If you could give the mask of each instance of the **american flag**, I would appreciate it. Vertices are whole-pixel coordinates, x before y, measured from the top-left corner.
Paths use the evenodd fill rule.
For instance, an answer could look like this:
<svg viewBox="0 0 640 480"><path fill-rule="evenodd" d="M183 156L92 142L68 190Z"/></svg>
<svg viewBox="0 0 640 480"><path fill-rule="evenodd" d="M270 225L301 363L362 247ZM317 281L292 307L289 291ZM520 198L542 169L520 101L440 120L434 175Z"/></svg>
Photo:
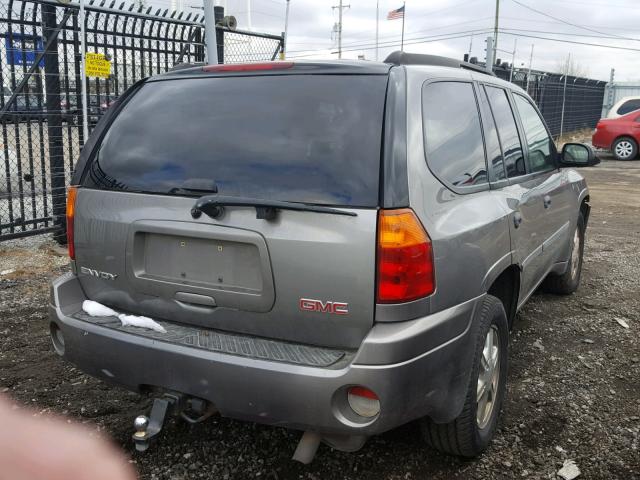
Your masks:
<svg viewBox="0 0 640 480"><path fill-rule="evenodd" d="M390 11L387 16L387 20L392 20L397 19L404 18L405 8L404 6L400 7L400 8Z"/></svg>

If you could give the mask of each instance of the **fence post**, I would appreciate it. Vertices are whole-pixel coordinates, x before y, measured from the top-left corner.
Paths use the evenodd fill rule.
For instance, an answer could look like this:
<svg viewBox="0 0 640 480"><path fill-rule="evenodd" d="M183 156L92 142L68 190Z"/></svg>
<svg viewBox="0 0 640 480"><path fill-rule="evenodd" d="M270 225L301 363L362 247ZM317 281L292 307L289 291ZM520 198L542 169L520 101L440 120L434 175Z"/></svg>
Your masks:
<svg viewBox="0 0 640 480"><path fill-rule="evenodd" d="M224 33L223 29L216 26L223 24L224 16L224 7L220 6L214 6L214 12L216 39L217 47L218 63L221 64L225 63L224 60Z"/></svg>
<svg viewBox="0 0 640 480"><path fill-rule="evenodd" d="M54 233L54 238L60 243L64 243L66 239L66 189L62 121L60 95L60 86L58 54L56 6L46 3L41 3L42 15L43 36L49 47L44 56L45 88L47 116L47 127L49 162L50 178L50 188L52 200L53 225L60 228Z"/></svg>
<svg viewBox="0 0 640 480"><path fill-rule="evenodd" d="M196 28L194 36L194 42L195 46L194 59L195 63L201 63L205 62L205 55L202 34L202 29L199 27L194 27Z"/></svg>

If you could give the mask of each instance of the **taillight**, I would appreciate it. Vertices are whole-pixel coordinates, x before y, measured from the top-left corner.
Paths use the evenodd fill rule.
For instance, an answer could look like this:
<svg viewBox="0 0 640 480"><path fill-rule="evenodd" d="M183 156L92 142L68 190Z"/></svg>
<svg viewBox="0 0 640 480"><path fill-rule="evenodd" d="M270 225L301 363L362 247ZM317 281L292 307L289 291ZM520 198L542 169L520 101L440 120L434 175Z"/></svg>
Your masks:
<svg viewBox="0 0 640 480"><path fill-rule="evenodd" d="M68 249L70 259L75 260L74 231L74 225L75 205L77 193L77 187L73 186L69 187L67 192L66 215L66 229Z"/></svg>
<svg viewBox="0 0 640 480"><path fill-rule="evenodd" d="M395 210L380 210L378 218L377 287L377 303L398 303L412 301L432 294L435 289L434 264L431 240L415 214L411 209L399 209Z"/></svg>
<svg viewBox="0 0 640 480"><path fill-rule="evenodd" d="M253 71L276 70L292 68L294 64L291 62L266 62L262 63L229 64L211 65L203 66L202 71L209 72L225 71L229 72L238 71Z"/></svg>

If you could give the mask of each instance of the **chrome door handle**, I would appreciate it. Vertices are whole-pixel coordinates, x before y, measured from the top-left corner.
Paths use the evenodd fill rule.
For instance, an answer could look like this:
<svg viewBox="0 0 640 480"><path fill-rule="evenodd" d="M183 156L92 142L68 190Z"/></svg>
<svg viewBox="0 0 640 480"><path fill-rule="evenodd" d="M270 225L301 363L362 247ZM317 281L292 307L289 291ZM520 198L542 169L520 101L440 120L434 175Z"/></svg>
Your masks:
<svg viewBox="0 0 640 480"><path fill-rule="evenodd" d="M548 195L546 195L543 200L544 208L549 208L551 204L551 197Z"/></svg>
<svg viewBox="0 0 640 480"><path fill-rule="evenodd" d="M519 213L521 212L515 212L513 217L514 227L517 228L519 227L522 222L522 215Z"/></svg>

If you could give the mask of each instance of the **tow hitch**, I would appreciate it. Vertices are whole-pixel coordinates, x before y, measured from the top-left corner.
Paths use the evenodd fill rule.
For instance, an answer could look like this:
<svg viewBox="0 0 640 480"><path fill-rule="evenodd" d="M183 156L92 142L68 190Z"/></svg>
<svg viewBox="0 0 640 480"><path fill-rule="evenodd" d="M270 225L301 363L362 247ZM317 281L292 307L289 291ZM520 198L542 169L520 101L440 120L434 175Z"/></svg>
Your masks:
<svg viewBox="0 0 640 480"><path fill-rule="evenodd" d="M176 414L180 414L182 418L191 423L198 423L207 419L217 411L211 403L195 398L188 398L184 395L179 393L165 393L162 397L155 398L150 412L149 416L141 415L135 418L134 423L135 432L132 436L137 451L142 452L146 451L149 447L151 443L161 431L167 418L171 415ZM195 414L195 417L190 414Z"/></svg>

